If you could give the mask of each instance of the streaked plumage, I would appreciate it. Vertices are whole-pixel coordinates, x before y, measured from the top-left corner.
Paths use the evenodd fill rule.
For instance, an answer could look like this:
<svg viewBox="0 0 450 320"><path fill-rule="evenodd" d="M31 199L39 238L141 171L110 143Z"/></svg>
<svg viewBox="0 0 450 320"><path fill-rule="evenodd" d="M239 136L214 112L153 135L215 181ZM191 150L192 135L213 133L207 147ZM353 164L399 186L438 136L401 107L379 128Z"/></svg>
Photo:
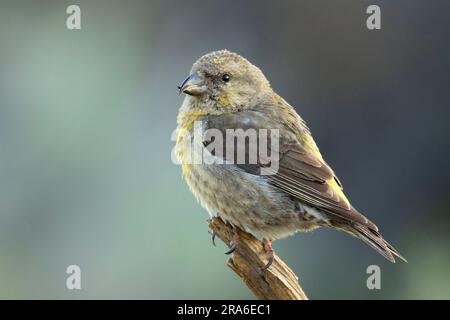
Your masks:
<svg viewBox="0 0 450 320"><path fill-rule="evenodd" d="M273 91L269 83L259 69L237 54L222 50L205 55L196 62L190 72L198 79L192 86L195 90L185 97L178 116L179 139L177 139L177 156L182 165L184 177L191 190L211 215L217 215L229 223L257 236L272 239L282 238L297 231L306 231L321 227L329 227L344 231L363 240L392 262L395 262L394 256L404 260L395 249L382 238L376 226L353 207L344 194L341 182L322 156L311 135L309 128L292 107ZM204 129L214 128L223 130L230 129L279 129L280 137L278 170L271 175L260 175L260 169L265 167L260 160L257 164L186 164L186 151L183 146L183 133L192 132L194 121L201 121ZM210 150L216 156L226 160L226 152ZM224 74L230 75L230 80L225 83L222 79ZM202 141L202 147L208 148L208 141Z"/></svg>

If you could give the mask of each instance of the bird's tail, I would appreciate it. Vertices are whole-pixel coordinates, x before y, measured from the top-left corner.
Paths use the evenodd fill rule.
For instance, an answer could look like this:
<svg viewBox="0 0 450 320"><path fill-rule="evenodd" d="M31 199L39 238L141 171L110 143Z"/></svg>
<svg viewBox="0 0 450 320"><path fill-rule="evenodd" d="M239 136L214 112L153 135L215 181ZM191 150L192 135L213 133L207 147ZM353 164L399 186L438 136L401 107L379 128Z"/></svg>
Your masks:
<svg viewBox="0 0 450 320"><path fill-rule="evenodd" d="M393 263L396 263L395 258L398 258L406 263L408 261L391 245L384 239L378 231L365 225L355 223L350 226L346 226L344 229L346 232L360 239L366 243L382 255L387 259Z"/></svg>

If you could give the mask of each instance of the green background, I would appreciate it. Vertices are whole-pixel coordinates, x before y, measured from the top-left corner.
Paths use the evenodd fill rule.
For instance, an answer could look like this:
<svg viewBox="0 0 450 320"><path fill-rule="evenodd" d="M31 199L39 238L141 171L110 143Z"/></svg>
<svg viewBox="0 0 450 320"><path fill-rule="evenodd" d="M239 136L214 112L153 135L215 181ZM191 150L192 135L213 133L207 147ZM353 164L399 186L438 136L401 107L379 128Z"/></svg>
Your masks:
<svg viewBox="0 0 450 320"><path fill-rule="evenodd" d="M212 246L207 231L206 214L183 183L179 167L171 163L171 134L176 125L175 118L183 97L177 95L176 86L186 77L193 62L206 52L226 48L244 55L264 71L275 90L296 108L310 126L325 158L338 174L353 205L378 224L383 234L410 262L392 265L369 247L344 234L324 229L279 240L273 244L278 254L298 273L305 292L313 299L450 298L450 201L449 56L449 1L206 1L0 1L0 298L89 298L172 298L235 299L254 297L226 265L225 245ZM82 290L67 291L65 268L73 263L82 267ZM368 4L381 5L382 30L370 32L365 25ZM366 268L373 263L382 267L382 290L366 289ZM71 4L81 5L81 30L71 31L66 28L66 7Z"/></svg>

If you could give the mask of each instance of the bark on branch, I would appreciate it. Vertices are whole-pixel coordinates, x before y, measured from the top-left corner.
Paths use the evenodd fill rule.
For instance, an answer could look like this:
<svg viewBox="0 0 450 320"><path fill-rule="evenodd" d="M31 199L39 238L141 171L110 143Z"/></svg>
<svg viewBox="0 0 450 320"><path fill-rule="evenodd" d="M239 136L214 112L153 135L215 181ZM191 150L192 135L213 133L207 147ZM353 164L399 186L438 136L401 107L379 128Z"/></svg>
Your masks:
<svg viewBox="0 0 450 320"><path fill-rule="evenodd" d="M258 299L275 300L309 300L298 283L298 278L292 270L274 253L274 258L273 263L265 272L260 269L266 264L267 260L262 243L250 234L239 230L239 236L238 245L232 256L228 261L227 265L237 274L255 295ZM230 225L226 224L219 218L214 218L209 221L209 226L222 241L228 245L232 238L232 229Z"/></svg>

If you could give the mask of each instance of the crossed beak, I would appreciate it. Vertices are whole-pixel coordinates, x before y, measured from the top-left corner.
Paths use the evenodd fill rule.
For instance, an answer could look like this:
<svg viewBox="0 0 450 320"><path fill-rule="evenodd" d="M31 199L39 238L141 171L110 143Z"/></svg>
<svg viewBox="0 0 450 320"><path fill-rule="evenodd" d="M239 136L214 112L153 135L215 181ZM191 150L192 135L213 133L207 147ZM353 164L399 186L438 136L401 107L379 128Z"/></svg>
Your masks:
<svg viewBox="0 0 450 320"><path fill-rule="evenodd" d="M192 96L199 96L206 92L207 91L207 87L205 83L201 77L199 77L197 73L194 73L185 79L181 85L177 87L179 90L179 95L182 92Z"/></svg>

